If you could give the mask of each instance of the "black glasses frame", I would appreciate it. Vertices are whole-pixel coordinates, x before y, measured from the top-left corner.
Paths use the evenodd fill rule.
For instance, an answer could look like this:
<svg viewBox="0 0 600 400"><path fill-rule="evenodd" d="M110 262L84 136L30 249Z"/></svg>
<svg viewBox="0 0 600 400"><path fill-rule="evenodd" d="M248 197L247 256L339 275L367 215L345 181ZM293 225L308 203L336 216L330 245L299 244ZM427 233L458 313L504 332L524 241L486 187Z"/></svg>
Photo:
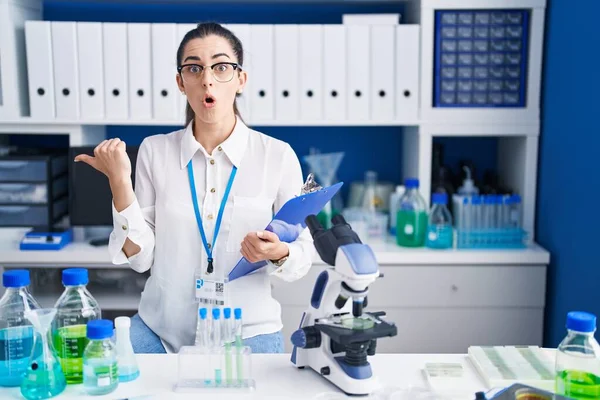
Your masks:
<svg viewBox="0 0 600 400"><path fill-rule="evenodd" d="M234 71L238 70L242 70L242 68L238 63L230 62L219 62L208 66L204 66L199 64L193 63L184 64L180 66L176 67L179 74L182 78L183 80L182 71L183 67L195 66L199 67L201 69L201 73L203 73L206 68L210 68L213 75L214 77L214 67L225 64L233 67ZM233 74L232 77L229 81L233 78Z"/></svg>

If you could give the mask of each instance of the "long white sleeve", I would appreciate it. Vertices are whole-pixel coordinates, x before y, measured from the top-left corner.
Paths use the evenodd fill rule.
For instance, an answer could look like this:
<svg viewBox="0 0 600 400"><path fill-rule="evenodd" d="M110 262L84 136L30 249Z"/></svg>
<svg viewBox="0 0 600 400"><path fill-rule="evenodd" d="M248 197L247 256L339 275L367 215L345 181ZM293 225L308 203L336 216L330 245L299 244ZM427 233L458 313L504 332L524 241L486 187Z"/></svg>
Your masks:
<svg viewBox="0 0 600 400"><path fill-rule="evenodd" d="M307 274L312 264L312 261L315 251L311 234L306 227L295 241L290 243L286 243L289 249L289 257L280 268L276 266L271 262L268 262L269 273L285 281L289 282L300 279ZM284 157L283 166L279 190L275 202L275 212L276 214L287 201L301 194L301 188L304 183L300 163L297 156L291 147L288 144L286 150Z"/></svg>
<svg viewBox="0 0 600 400"><path fill-rule="evenodd" d="M109 252L113 265L129 264L131 268L138 272L147 271L152 265L154 257L155 237L154 231L155 211L155 191L152 179L152 149L149 140L144 140L140 146L138 152L135 175L135 199L127 208L119 213L112 204L113 215L113 230L109 239ZM128 258L122 249L127 238L141 248L140 252Z"/></svg>

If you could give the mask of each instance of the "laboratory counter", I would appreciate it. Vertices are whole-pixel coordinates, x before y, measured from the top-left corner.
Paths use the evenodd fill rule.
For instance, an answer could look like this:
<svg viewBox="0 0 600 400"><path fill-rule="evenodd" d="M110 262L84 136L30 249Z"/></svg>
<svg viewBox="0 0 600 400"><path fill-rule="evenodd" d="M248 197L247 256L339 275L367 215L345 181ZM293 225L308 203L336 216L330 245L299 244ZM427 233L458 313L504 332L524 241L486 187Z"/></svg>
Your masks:
<svg viewBox="0 0 600 400"><path fill-rule="evenodd" d="M188 393L174 393L173 388L177 380L178 368L178 355L174 354L165 355L143 354L137 356L140 369L140 377L132 382L120 384L116 391L104 396L86 396L83 390L83 385L71 385L55 399L146 400L215 398L215 390L225 390L217 395L220 400L233 399L294 399L357 398L343 395L337 388L308 367L302 370L298 369L291 363L289 354L257 354L252 356L252 374L256 382L256 389L252 392L225 392L232 389L212 389L212 391ZM456 384L446 385L443 393L448 399L473 400L477 391L487 391L485 384L469 360L467 355L461 354L378 354L369 358L373 370L373 374L378 377L384 389L415 387L427 388L427 382L422 370L426 363L460 363L463 367L462 377L456 378ZM22 399L18 388L0 388L0 399ZM370 399L368 396L359 398Z"/></svg>

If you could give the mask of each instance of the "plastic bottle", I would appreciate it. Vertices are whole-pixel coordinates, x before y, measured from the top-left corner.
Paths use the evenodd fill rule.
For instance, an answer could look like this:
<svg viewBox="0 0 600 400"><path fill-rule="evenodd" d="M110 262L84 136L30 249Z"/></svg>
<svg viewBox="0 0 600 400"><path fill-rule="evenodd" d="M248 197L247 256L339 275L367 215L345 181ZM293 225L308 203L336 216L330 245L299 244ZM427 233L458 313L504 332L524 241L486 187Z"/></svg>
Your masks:
<svg viewBox="0 0 600 400"><path fill-rule="evenodd" d="M450 213L446 206L448 199L447 195L444 193L434 193L432 196L432 200L433 206L429 218L426 242L426 246L430 248L443 249L452 248L453 244L453 233L452 218Z"/></svg>
<svg viewBox="0 0 600 400"><path fill-rule="evenodd" d="M406 192L402 197L400 201L400 208L397 214L397 231L396 236L398 245L406 247L419 247L424 246L428 220L427 208L424 200L418 191L419 183L418 179L414 178L409 178L405 180Z"/></svg>
<svg viewBox="0 0 600 400"><path fill-rule="evenodd" d="M88 281L88 270L79 268L63 270L62 279L65 290L56 302L57 314L53 323L53 336L54 346L67 380L67 384L77 384L83 382L83 353L88 343L86 328L88 322L101 318L101 311L96 301L86 288Z"/></svg>
<svg viewBox="0 0 600 400"><path fill-rule="evenodd" d="M138 365L130 339L130 330L131 322L129 317L123 316L115 318L116 344L116 349L118 365L118 374L120 382L127 382L132 381L138 378L140 374Z"/></svg>
<svg viewBox="0 0 600 400"><path fill-rule="evenodd" d="M381 201L377 196L376 190L377 184L377 173L374 171L367 171L365 174L365 185L364 192L362 198L362 207L364 211L371 213L375 213L380 205Z"/></svg>
<svg viewBox="0 0 600 400"><path fill-rule="evenodd" d="M556 393L575 399L600 399L600 346L593 336L596 329L596 316L585 312L570 312L567 316L567 322L566 326L568 333L559 346L556 355Z"/></svg>
<svg viewBox="0 0 600 400"><path fill-rule="evenodd" d="M83 382L85 391L91 395L101 395L113 392L118 386L119 382L117 358L116 348L110 339L113 333L113 325L111 321L99 319L88 322L87 327L87 337L89 341L84 351L83 358Z"/></svg>
<svg viewBox="0 0 600 400"><path fill-rule="evenodd" d="M11 270L3 273L3 286L7 289L0 299L0 386L20 386L23 375L27 369L34 342L34 330L32 324L25 316L25 312L40 309L40 306L30 293L28 289L30 282L29 270Z"/></svg>
<svg viewBox="0 0 600 400"><path fill-rule="evenodd" d="M462 185L458 190L458 194L466 196L470 196L474 195L479 194L479 190L474 184L474 182L471 176L471 171L468 166L463 166L463 170L465 171L466 175Z"/></svg>
<svg viewBox="0 0 600 400"><path fill-rule="evenodd" d="M392 235L396 235L397 214L400 207L400 201L405 192L405 186L401 185L397 185L395 192L391 194L390 199L390 232Z"/></svg>

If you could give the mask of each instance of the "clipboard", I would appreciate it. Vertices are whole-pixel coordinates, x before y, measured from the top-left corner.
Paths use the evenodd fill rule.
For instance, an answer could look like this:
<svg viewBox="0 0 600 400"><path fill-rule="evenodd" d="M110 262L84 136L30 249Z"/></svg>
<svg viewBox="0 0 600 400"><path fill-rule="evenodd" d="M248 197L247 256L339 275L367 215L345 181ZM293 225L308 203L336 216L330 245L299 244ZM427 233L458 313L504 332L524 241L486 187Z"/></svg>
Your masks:
<svg viewBox="0 0 600 400"><path fill-rule="evenodd" d="M339 190L343 186L343 181L336 184L311 193L304 194L287 201L274 217L265 230L275 232L279 237L281 241L290 243L295 240L298 236L306 227L305 219L310 215L317 215ZM228 275L229 282L251 273L268 264L265 260L255 263L251 263L242 257L236 265Z"/></svg>

